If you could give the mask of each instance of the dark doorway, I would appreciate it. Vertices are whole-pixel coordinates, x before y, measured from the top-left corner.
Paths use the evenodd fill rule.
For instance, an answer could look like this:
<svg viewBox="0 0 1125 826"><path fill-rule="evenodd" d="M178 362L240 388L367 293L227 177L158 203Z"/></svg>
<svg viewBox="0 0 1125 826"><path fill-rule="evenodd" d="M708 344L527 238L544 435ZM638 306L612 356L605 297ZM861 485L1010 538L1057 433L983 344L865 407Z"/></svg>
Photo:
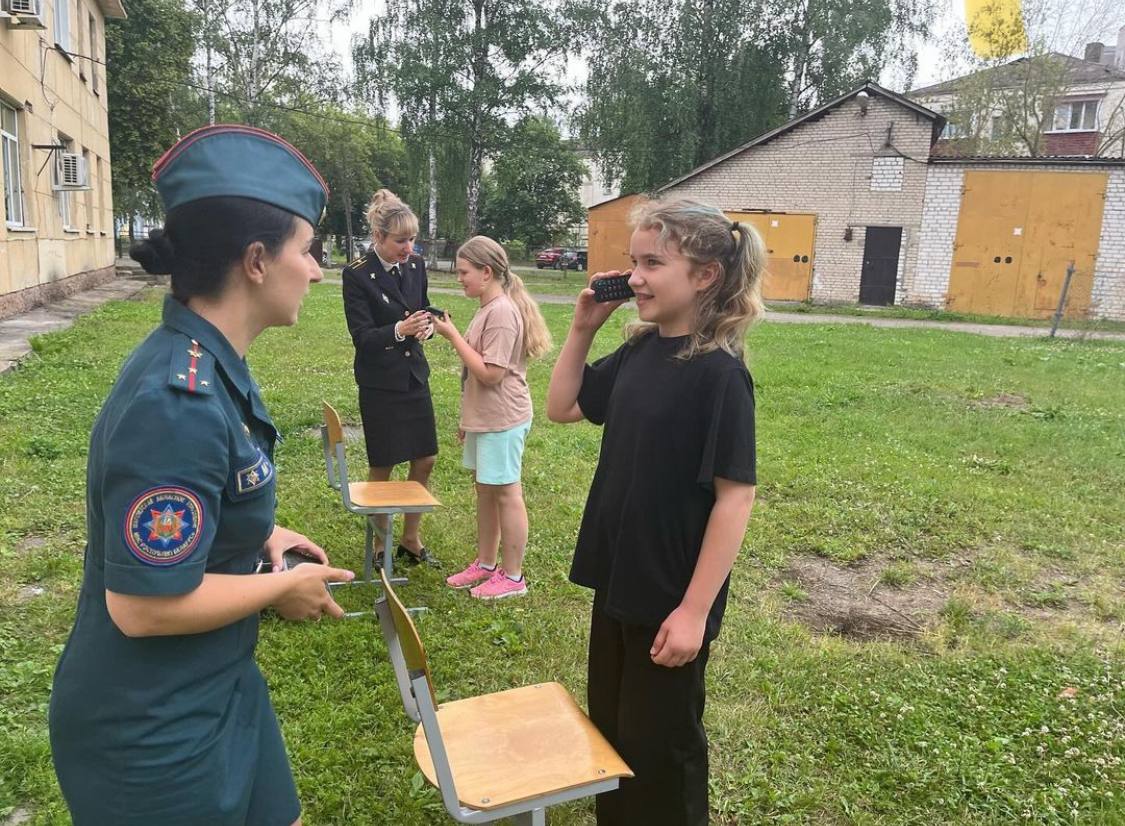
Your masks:
<svg viewBox="0 0 1125 826"><path fill-rule="evenodd" d="M867 227L859 296L860 304L879 305L892 305L894 301L902 231L902 227Z"/></svg>

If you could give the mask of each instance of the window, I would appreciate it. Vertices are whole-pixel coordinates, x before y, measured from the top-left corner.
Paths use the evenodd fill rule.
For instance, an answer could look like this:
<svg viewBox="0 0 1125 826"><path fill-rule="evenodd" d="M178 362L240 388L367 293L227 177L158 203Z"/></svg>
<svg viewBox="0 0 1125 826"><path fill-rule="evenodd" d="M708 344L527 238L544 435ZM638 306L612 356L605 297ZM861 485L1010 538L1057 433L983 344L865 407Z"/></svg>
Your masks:
<svg viewBox="0 0 1125 826"><path fill-rule="evenodd" d="M18 118L18 110L0 101L0 154L2 158L5 221L8 226L19 227L25 225L20 156Z"/></svg>
<svg viewBox="0 0 1125 826"><path fill-rule="evenodd" d="M97 60L99 59L98 50L97 26L96 19L92 13L88 18L88 35L89 39L88 54L91 59L89 62L89 72L91 89L95 95L99 94L98 81L98 65Z"/></svg>
<svg viewBox="0 0 1125 826"><path fill-rule="evenodd" d="M69 0L55 0L55 43L60 46L65 50L70 51Z"/></svg>
<svg viewBox="0 0 1125 826"><path fill-rule="evenodd" d="M64 230L73 230L72 219L72 194L68 191L56 190L55 195L57 200L59 213ZM63 147L56 152L73 152L73 141L59 133L58 142ZM58 179L58 156L52 159L55 171L52 173L56 184L61 183Z"/></svg>
<svg viewBox="0 0 1125 826"><path fill-rule="evenodd" d="M943 113L947 120L940 137L946 139L955 139L968 137L970 133L970 129L966 127L965 123L966 119L962 113L958 112L949 111Z"/></svg>
<svg viewBox="0 0 1125 826"><path fill-rule="evenodd" d="M1053 127L1053 131L1095 131L1099 128L1097 119L1099 100L1081 100L1079 101L1065 101L1056 107Z"/></svg>

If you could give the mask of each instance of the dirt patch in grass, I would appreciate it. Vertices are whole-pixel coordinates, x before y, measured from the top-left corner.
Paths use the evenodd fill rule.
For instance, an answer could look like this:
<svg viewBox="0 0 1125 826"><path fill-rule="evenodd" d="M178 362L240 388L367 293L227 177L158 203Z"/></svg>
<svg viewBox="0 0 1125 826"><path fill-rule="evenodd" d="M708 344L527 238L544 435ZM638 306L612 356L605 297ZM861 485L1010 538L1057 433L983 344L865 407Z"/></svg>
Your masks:
<svg viewBox="0 0 1125 826"><path fill-rule="evenodd" d="M17 555L28 555L46 546L48 542L47 538L33 535L21 538L14 544L14 550Z"/></svg>
<svg viewBox="0 0 1125 826"><path fill-rule="evenodd" d="M903 587L892 587L880 581L885 563L868 561L843 566L818 557L801 556L792 558L780 578L782 590L790 596L790 602L784 614L818 632L836 634L858 640L893 639L909 639L921 636L935 620L949 596L926 575Z"/></svg>
<svg viewBox="0 0 1125 826"><path fill-rule="evenodd" d="M990 409L1003 408L1017 410L1021 411L1030 409L1030 404L1027 398L1019 394L1001 393L993 397L974 401L972 406L977 409Z"/></svg>

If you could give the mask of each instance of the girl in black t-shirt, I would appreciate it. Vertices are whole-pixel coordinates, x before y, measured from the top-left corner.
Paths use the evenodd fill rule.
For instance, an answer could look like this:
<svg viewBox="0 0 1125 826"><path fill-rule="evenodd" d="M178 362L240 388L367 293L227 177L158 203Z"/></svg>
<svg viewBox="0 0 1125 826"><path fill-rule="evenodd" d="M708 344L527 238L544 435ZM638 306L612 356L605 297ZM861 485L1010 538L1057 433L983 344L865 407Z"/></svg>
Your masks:
<svg viewBox="0 0 1125 826"><path fill-rule="evenodd" d="M596 332L622 302L596 303L592 288L580 293L569 333L554 369L548 393L548 417L557 422L590 421L604 426L600 456L581 523L570 579L595 591L588 665L588 699L591 718L637 775L597 801L598 825L703 826L708 823L707 740L702 725L705 665L725 607L730 571L742 542L754 500L756 480L753 383L741 357L745 331L761 313L760 282L765 262L764 245L754 228L729 220L718 208L687 198L642 203L634 212L630 253L634 266L629 278L640 318L622 347L590 365L584 364ZM592 280L620 273L596 273Z"/></svg>

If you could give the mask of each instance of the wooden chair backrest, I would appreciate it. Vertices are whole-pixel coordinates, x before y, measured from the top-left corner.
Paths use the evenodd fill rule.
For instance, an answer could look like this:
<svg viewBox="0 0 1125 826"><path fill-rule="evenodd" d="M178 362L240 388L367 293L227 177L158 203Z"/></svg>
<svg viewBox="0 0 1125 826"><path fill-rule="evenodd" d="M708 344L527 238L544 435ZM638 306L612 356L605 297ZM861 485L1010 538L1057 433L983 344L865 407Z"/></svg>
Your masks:
<svg viewBox="0 0 1125 826"><path fill-rule="evenodd" d="M419 673L425 674L435 709L437 702L427 658L422 641L408 612L391 586L384 569L380 567L379 571L381 582L408 672L413 679Z"/></svg>
<svg viewBox="0 0 1125 826"><path fill-rule="evenodd" d="M323 402L324 419L328 430L329 446L331 451L335 451L337 445L343 442L343 433L341 421L337 412L329 403Z"/></svg>

